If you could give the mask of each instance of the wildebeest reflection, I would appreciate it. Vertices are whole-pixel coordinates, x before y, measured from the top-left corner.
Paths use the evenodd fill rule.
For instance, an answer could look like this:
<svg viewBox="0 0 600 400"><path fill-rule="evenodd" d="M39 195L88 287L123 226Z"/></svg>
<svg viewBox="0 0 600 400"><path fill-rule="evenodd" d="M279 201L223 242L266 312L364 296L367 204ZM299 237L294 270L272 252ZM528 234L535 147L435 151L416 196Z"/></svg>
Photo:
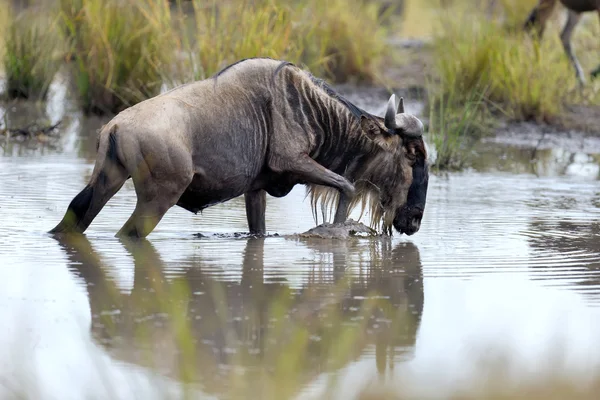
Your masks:
<svg viewBox="0 0 600 400"><path fill-rule="evenodd" d="M185 376L193 381L201 381L206 391L217 393L227 389L228 378L223 376L224 366L258 367L271 371L279 367L283 353L291 350L290 343L306 334L294 373L297 382L308 382L321 372L338 368L374 350L377 368L381 373L402 354L408 355L413 345L423 309L423 293L422 274L418 248L412 243L401 243L392 248L390 238L374 241L342 241L336 243L305 239L304 244L319 257L327 258L330 262L318 263L298 290L294 289L284 278L274 279L265 274L263 258L266 238L247 239L243 256L241 280L219 279L207 272L205 261L195 258L177 265L178 278L167 276L172 267L164 264L151 243L146 240L122 242L135 261L135 274L131 293L123 293L111 277L109 269L96 254L87 238L82 235L61 237L60 242L68 256L70 270L85 281L91 307L93 336L117 358L154 367L166 373L180 377L186 361L194 364L194 376ZM347 258L358 253L365 258L358 266L361 273L348 273L349 263ZM339 343L350 331L354 336L351 344L340 350ZM193 344L192 348L178 341L184 334ZM189 297L182 292L182 288L189 289ZM373 307L364 307L370 302L374 302Z"/></svg>

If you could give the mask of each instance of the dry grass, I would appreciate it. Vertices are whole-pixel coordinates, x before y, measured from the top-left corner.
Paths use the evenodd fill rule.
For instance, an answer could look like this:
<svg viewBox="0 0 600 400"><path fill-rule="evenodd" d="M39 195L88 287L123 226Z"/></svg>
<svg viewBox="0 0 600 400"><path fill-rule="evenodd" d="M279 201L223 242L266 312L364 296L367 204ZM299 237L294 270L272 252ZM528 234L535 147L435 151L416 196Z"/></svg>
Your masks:
<svg viewBox="0 0 600 400"><path fill-rule="evenodd" d="M189 36L184 33L181 37L183 62L178 69L180 73L177 82L208 78L225 66L241 59L256 57L268 57L286 60L307 67L314 73L336 82L352 80L361 81L373 81L378 76L385 45L385 29L380 22L388 15L379 13L379 4L362 0L334 0L326 3L316 0L244 0L229 2L209 2L193 0L193 16L178 12L179 25L190 30Z"/></svg>
<svg viewBox="0 0 600 400"><path fill-rule="evenodd" d="M210 2L193 0L194 16L190 37L183 32L182 39L184 59L185 63L182 69L186 75L182 80L195 80L204 79L211 76L227 65L241 59L259 56L277 58L298 59L301 50L298 39L293 32L292 9L285 4L279 4L269 0L243 0L235 2ZM181 12L178 17L184 20L187 16Z"/></svg>
<svg viewBox="0 0 600 400"><path fill-rule="evenodd" d="M302 56L301 61L310 67L314 73L325 77L335 82L343 82L351 80L371 82L377 78L381 68L381 64L386 47L386 38L389 33L388 29L382 23L386 16L379 13L380 5L376 2L371 2L363 0L333 0L325 2L317 0L308 0L297 13L304 19L303 28L298 34L304 39ZM392 13L392 8L387 13Z"/></svg>
<svg viewBox="0 0 600 400"><path fill-rule="evenodd" d="M473 11L473 2L464 0L451 9L442 10L439 14L435 40L436 74L443 86L442 91L463 93L466 98L473 89L481 85L490 87L486 100L489 106L515 120L534 120L540 122L551 122L561 114L566 104L582 100L574 73L565 55L557 34L559 12L547 27L544 39L540 42L534 40L520 29L534 2L521 2L506 0L500 2L495 18L491 19L483 12ZM585 27L581 25L579 33L574 37L574 46L587 71L595 67L584 49L597 44L597 39L592 40ZM597 89L590 85L584 95L595 97Z"/></svg>
<svg viewBox="0 0 600 400"><path fill-rule="evenodd" d="M60 0L60 15L72 58L73 79L81 106L84 111L100 114L116 112L159 93L163 79L162 73L166 64L173 61L173 45L171 31L170 11L167 2L156 0L130 0L123 2L115 0L102 1L98 0Z"/></svg>
<svg viewBox="0 0 600 400"><path fill-rule="evenodd" d="M45 99L50 85L60 66L60 61L57 57L57 51L59 47L59 43L55 28L54 20L50 19L38 9L27 10L17 13L13 11L11 5L7 3L1 5L2 21L2 61L6 84L5 95L9 98L23 98L36 100Z"/></svg>

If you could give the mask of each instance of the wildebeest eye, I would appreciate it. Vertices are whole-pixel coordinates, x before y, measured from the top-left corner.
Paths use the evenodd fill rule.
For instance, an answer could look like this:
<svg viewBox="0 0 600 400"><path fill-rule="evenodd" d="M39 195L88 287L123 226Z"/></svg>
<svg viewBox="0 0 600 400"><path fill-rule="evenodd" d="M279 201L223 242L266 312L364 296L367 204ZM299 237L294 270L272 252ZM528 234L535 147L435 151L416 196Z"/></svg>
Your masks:
<svg viewBox="0 0 600 400"><path fill-rule="evenodd" d="M416 152L414 146L410 146L406 148L406 152L405 153L406 157L409 161L412 166L415 163L416 159Z"/></svg>

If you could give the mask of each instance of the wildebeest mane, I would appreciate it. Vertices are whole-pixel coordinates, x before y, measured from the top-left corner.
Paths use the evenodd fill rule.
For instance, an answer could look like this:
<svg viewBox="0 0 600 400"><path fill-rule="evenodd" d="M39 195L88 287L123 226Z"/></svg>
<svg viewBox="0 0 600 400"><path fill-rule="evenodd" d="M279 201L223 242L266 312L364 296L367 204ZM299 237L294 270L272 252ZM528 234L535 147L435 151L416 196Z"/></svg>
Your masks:
<svg viewBox="0 0 600 400"><path fill-rule="evenodd" d="M322 88L330 97L334 98L346 106L353 115L360 119L363 116L371 118L373 115L358 107L344 97L326 82L322 79L316 77L309 73L309 77L314 84Z"/></svg>
<svg viewBox="0 0 600 400"><path fill-rule="evenodd" d="M343 96L324 80L316 77L309 72L305 71L314 84L322 89L331 97L337 100L341 103L356 117L360 119L363 115L364 116L372 119L373 115L357 106ZM280 61L269 57L250 57L235 62L223 68L213 76L215 80L233 67L248 60L260 59ZM273 73L274 78L281 70L287 66L299 68L293 63L286 61L281 61L280 63Z"/></svg>

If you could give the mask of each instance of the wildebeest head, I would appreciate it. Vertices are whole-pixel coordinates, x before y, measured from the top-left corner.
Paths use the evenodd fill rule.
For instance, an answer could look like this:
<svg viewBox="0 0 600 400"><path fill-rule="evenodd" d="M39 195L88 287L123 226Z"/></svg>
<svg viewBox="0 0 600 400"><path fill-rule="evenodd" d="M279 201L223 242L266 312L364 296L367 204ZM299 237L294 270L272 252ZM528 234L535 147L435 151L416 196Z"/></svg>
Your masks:
<svg viewBox="0 0 600 400"><path fill-rule="evenodd" d="M426 151L422 136L424 128L422 122L416 117L405 112L403 98L396 107L396 98L393 94L389 100L384 118L370 118L366 116L362 117L361 125L364 133L382 150L373 152L372 158L367 160L372 171L368 175L371 184L377 188L376 193L370 193L378 198L376 204L372 203L371 207L372 217L382 222L384 231L390 234L392 225L398 232L412 235L419 230L425 207L429 175Z"/></svg>

